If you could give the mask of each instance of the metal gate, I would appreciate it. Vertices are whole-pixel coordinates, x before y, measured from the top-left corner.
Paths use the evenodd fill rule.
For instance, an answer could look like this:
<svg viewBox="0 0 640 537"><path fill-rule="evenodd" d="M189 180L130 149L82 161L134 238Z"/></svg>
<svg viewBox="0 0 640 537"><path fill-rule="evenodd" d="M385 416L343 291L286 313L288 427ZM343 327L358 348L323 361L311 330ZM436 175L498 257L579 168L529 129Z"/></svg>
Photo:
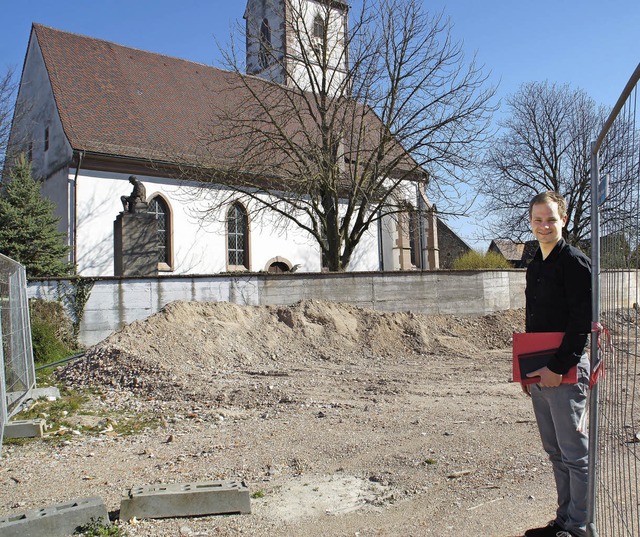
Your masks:
<svg viewBox="0 0 640 537"><path fill-rule="evenodd" d="M640 72L639 64L591 148L591 197L594 330L591 337L592 381L600 373L599 380L592 388L590 399L590 451L588 535L608 537L621 536L640 537L640 339L639 324L638 269L640 265L640 136L638 118L638 83Z"/></svg>
<svg viewBox="0 0 640 537"><path fill-rule="evenodd" d="M26 282L26 273L24 267L11 259L0 254L0 330L2 337L0 352L0 442L4 432L4 427L9 418L18 411L20 404L35 385L35 372L31 340L31 334Z"/></svg>

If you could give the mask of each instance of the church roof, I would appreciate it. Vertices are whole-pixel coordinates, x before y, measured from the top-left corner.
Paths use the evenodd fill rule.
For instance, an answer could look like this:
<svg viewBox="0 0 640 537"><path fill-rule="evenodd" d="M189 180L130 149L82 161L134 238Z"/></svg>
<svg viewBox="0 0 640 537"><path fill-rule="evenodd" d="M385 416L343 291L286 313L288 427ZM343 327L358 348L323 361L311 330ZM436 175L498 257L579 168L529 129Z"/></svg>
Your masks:
<svg viewBox="0 0 640 537"><path fill-rule="evenodd" d="M256 121L247 105L255 93L285 110L283 95L285 88L257 77L247 76L202 64L127 47L102 40L62 31L34 23L33 30L43 56L64 131L73 149L115 158L133 159L198 168L232 169L239 147L248 147L249 136L255 136L255 127L229 134L229 124L220 121L225 115L234 116L240 125ZM375 151L375 132L383 128L373 111L360 107L365 111L359 118L372 140L354 142L345 137L345 158L357 151ZM421 174L415 162L397 143L387 154L389 159L399 157L403 164L400 168L412 173ZM269 159L280 164L277 169L286 171L285 158L263 150L256 155L265 170L275 169ZM310 119L311 129L289 121L295 136L307 136L314 126ZM355 134L364 130L355 124L351 129ZM264 129L274 128L267 124Z"/></svg>
<svg viewBox="0 0 640 537"><path fill-rule="evenodd" d="M224 93L224 102L230 107L234 107L234 96L238 97L237 92L229 91L232 86L238 87L237 74L197 63L131 48L105 41L58 30L34 23L33 29L45 62L65 134L74 149L134 158L166 160L169 155L193 156L202 151L204 141L200 140L202 127L210 121L212 103L219 102L220 95Z"/></svg>

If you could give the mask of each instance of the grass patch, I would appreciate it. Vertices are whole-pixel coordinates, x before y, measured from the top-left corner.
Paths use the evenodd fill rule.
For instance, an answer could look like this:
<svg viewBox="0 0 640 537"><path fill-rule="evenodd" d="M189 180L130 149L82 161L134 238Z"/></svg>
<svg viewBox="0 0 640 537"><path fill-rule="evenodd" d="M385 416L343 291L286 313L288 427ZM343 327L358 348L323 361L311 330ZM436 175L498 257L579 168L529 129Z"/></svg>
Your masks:
<svg viewBox="0 0 640 537"><path fill-rule="evenodd" d="M31 324L32 344L35 364L42 364L51 363L73 355L78 346L77 341L73 334L73 325L60 302L37 299L32 299L29 304Z"/></svg>
<svg viewBox="0 0 640 537"><path fill-rule="evenodd" d="M52 401L43 398L36 401L28 408L16 414L14 420L26 420L45 419L47 427L45 438L27 438L5 439L5 445L23 445L27 442L42 440L56 444L63 442L79 434L83 436L97 436L106 434L112 436L128 436L136 434L144 430L152 429L161 426L161 418L155 414L142 412L131 412L111 410L106 406L96 404L102 397L101 392L88 390L82 392L58 386L60 397ZM53 375L43 375L43 379L51 380ZM55 385L46 382L39 385Z"/></svg>
<svg viewBox="0 0 640 537"><path fill-rule="evenodd" d="M123 528L115 525L107 525L103 524L101 519L97 520L92 519L91 522L78 528L74 534L75 535L80 535L86 537L126 537L126 533Z"/></svg>

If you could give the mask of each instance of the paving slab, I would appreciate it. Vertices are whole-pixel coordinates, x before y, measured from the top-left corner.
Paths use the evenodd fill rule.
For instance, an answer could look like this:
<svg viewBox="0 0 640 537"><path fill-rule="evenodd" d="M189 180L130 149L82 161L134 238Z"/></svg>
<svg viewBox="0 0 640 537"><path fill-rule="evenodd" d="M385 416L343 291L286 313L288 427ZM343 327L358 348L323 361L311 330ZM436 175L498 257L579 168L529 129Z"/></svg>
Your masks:
<svg viewBox="0 0 640 537"><path fill-rule="evenodd" d="M123 491L120 508L120 520L127 521L135 517L139 519L150 518L185 517L221 514L247 514L251 512L249 490L245 483L240 481L226 480L228 481L210 481L179 484L162 484L136 487Z"/></svg>
<svg viewBox="0 0 640 537"><path fill-rule="evenodd" d="M104 526L109 524L108 512L102 499L98 497L89 497L43 508L30 510L22 513L0 518L0 536L5 537L63 537L74 534L77 529L94 521L100 521Z"/></svg>
<svg viewBox="0 0 640 537"><path fill-rule="evenodd" d="M25 393L21 391L17 392L9 392L6 394L7 400L7 404L10 405L19 399L24 398L23 404L28 401L37 400L41 398L46 398L50 400L55 400L60 398L60 391L56 386L52 387L34 388Z"/></svg>

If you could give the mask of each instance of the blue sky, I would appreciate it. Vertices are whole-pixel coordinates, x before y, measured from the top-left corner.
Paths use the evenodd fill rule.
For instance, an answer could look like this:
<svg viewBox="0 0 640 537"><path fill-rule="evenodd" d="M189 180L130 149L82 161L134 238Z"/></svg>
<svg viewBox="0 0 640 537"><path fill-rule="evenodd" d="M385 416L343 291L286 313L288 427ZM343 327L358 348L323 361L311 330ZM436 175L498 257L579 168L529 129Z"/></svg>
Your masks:
<svg viewBox="0 0 640 537"><path fill-rule="evenodd" d="M640 59L640 0L522 0L424 0L425 9L444 12L454 24L453 37L462 41L467 56L477 53L477 59L488 70L501 98L514 93L523 82L547 80L583 89L599 104L613 106ZM33 21L60 29L210 65L221 65L216 39L223 44L227 43L233 25L241 21L246 2L241 0L85 0L0 0L3 23L0 32L0 73L12 65L21 70ZM450 224L469 244L484 249L488 244L477 239L476 218L451 220Z"/></svg>

